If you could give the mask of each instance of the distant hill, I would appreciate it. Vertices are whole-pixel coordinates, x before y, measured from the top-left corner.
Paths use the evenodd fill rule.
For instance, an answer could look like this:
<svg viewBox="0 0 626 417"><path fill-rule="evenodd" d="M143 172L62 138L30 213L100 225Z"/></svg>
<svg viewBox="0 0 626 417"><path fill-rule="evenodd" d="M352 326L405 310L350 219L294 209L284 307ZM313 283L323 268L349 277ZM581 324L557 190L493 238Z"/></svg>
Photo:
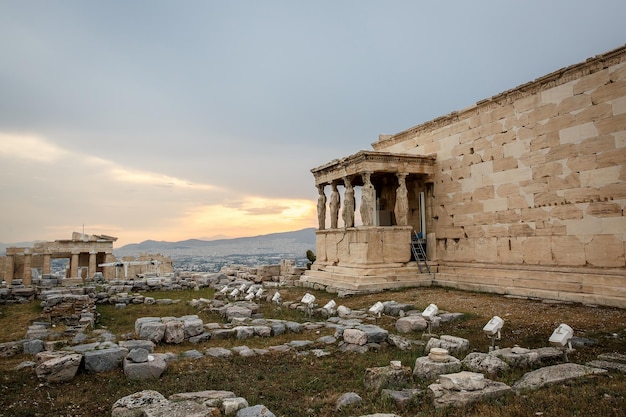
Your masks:
<svg viewBox="0 0 626 417"><path fill-rule="evenodd" d="M160 253L167 256L205 253L222 254L256 254L279 253L301 253L304 248L315 250L315 228L308 228L296 231L269 234L256 236L227 239L210 240L190 239L182 241L174 242L147 240L140 243L127 244L113 251L118 256L135 256L141 253Z"/></svg>

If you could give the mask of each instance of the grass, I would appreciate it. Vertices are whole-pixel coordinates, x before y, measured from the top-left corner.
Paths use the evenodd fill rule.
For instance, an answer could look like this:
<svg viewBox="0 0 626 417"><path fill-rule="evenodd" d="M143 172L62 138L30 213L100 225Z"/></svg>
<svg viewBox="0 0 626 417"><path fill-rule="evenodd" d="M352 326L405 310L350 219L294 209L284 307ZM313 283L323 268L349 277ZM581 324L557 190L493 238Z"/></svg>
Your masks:
<svg viewBox="0 0 626 417"><path fill-rule="evenodd" d="M378 351L365 354L342 353L332 346L314 346L329 350L332 355L320 358L310 355L272 353L252 358L233 357L228 359L205 358L173 362L160 379L155 381L128 381L120 370L101 374L79 373L71 382L60 384L42 384L31 370L14 371L15 365L33 358L24 355L0 359L0 416L107 416L116 399L146 389L155 389L166 396L180 392L208 390L230 390L247 399L250 404L264 404L278 416L354 416L377 413L393 413L403 416L527 416L531 415L560 416L585 415L626 416L626 377L616 373L565 383L531 392L479 403L460 409L435 410L425 394L404 410L365 389L363 379L366 368L387 365L391 359L412 367L416 358L422 355L421 349L406 352L385 345ZM563 321L573 327L576 335L597 341L594 346L582 348L570 355L571 362L582 363L596 358L599 353L614 352L626 353L626 312L620 309L569 304L550 304L537 301L505 298L501 296L433 288L426 288L357 296L334 301L352 308L366 308L378 301L410 302L421 310L433 301L442 310L464 313L464 319L443 325L437 332L468 338L473 350L486 352L490 342L479 330L494 314L506 319L500 346L543 347L555 327ZM118 336L133 332L135 318L147 316L179 316L199 313L204 322L222 322L222 318L207 312L198 312L186 302L192 298L213 298L212 290L144 294L158 298L181 299L180 303L169 305L131 305L119 311L110 305L99 305L100 325ZM199 345L187 343L175 346L159 345L158 352L180 352L191 349L203 350L209 347L231 347L244 344L252 348L265 348L294 340L315 340L323 335L334 333L331 329L322 328L297 334L290 333L275 337L214 341ZM0 306L0 341L23 339L28 324L39 315L37 304ZM265 317L305 322L309 319L301 312L284 307L279 310L265 302L260 308ZM334 410L340 394L356 391L364 400L362 404L339 411ZM303 289L280 290L284 300L298 301L304 293ZM510 384L525 372L520 370L508 374L490 377ZM377 324L395 333L395 318L383 316ZM335 295L310 291L317 297L317 304L323 305ZM411 387L426 389L428 382L414 381ZM421 334L409 336L419 339Z"/></svg>

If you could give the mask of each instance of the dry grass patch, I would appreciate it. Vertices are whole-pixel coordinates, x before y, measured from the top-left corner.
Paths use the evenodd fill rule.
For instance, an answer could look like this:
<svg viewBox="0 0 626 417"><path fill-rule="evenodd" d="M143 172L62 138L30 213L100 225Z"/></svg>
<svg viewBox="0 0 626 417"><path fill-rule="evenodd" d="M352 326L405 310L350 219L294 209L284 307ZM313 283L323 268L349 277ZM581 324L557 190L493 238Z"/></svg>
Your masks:
<svg viewBox="0 0 626 417"><path fill-rule="evenodd" d="M406 352L390 347L363 355L342 353L333 346L313 345L328 350L332 355L320 358L295 352L243 358L236 356L228 359L204 358L197 360L180 360L172 364L158 381L128 381L120 370L104 374L81 373L69 383L55 385L41 384L32 371L13 371L13 367L28 357L23 356L0 360L0 416L108 416L114 400L144 389L154 389L167 396L179 392L213 389L233 391L253 404L263 403L278 416L300 417L355 416L379 412L395 413L401 416L527 416L531 415L560 416L582 415L623 416L626 409L626 377L616 373L559 385L520 395L512 395L458 409L435 410L425 395L403 410L364 389L363 380L365 368L388 365L390 360L399 360L412 367L421 350ZM320 306L332 299L351 308L368 308L377 301L409 302L421 310L431 303L437 304L440 310L465 313L462 320L445 324L436 332L469 338L473 350L486 352L490 343L481 332L482 327L494 314L506 319L500 346L542 347L547 345L547 339L558 324L565 322L574 328L576 336L595 339L596 345L580 349L570 356L571 362L584 363L605 352L626 353L626 312L619 309L506 298L501 296L433 288L420 288L338 299L332 294L311 290ZM212 292L188 291L145 295L185 300L178 304L159 306L132 305L118 311L112 306L98 306L102 326L118 335L133 333L135 318L147 316L179 316L198 313L204 322L223 322L218 315L197 311L185 302L192 298L212 298ZM324 328L296 334L287 333L278 337L212 341L198 345L187 343L176 346L160 345L159 352L180 352L191 349L202 351L207 348L246 345L252 348L264 348L296 340L314 340L333 331ZM1 306L0 341L17 340L22 338L30 321L38 317L37 305ZM264 302L260 308L265 317L304 322L310 320L303 313L284 307L280 309ZM361 405L340 411L334 410L337 398L347 391L355 391L365 399ZM300 288L281 289L283 300L299 301L306 291ZM395 318L383 316L377 324L395 334ZM523 371L493 377L509 384L521 376ZM427 383L416 381L411 386L426 389ZM421 334L408 335L419 340Z"/></svg>

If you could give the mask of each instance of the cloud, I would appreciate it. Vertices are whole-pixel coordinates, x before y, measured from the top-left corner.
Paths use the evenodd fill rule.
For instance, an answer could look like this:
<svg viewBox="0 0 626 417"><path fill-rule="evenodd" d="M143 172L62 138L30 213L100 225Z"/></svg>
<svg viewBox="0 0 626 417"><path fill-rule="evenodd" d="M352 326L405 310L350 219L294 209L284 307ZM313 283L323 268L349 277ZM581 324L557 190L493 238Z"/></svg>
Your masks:
<svg viewBox="0 0 626 417"><path fill-rule="evenodd" d="M48 163L54 162L67 155L67 151L40 137L21 134L4 133L0 132L0 155L6 158L14 158L25 159Z"/></svg>
<svg viewBox="0 0 626 417"><path fill-rule="evenodd" d="M119 238L118 245L149 239L182 240L188 238L221 234L232 237L294 230L312 226L311 219L315 218L315 208L312 201L247 195L238 191L159 172L138 169L96 156L64 148L47 138L2 133L0 137L1 148L0 159L0 186L11 198L0 200L0 211L4 213L0 223L3 234L0 239L6 242L41 239L52 240L67 238L72 231L80 231L84 223L86 233L111 235ZM15 146L14 143L26 143L25 147Z"/></svg>

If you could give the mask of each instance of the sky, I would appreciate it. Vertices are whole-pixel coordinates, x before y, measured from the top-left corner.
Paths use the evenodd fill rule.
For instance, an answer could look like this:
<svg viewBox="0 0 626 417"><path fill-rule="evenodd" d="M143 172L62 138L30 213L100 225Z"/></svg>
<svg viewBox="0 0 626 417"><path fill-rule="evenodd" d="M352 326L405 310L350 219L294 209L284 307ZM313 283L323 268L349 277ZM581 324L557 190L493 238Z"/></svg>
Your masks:
<svg viewBox="0 0 626 417"><path fill-rule="evenodd" d="M180 1L146 0L0 0L0 243L68 239L73 231L119 237L114 247L149 239L170 241L249 236L316 227L316 190L310 169L370 147L380 134L393 134L457 110L557 70L626 44L626 4L623 0L431 1L316 0L311 2L287 0Z"/></svg>

